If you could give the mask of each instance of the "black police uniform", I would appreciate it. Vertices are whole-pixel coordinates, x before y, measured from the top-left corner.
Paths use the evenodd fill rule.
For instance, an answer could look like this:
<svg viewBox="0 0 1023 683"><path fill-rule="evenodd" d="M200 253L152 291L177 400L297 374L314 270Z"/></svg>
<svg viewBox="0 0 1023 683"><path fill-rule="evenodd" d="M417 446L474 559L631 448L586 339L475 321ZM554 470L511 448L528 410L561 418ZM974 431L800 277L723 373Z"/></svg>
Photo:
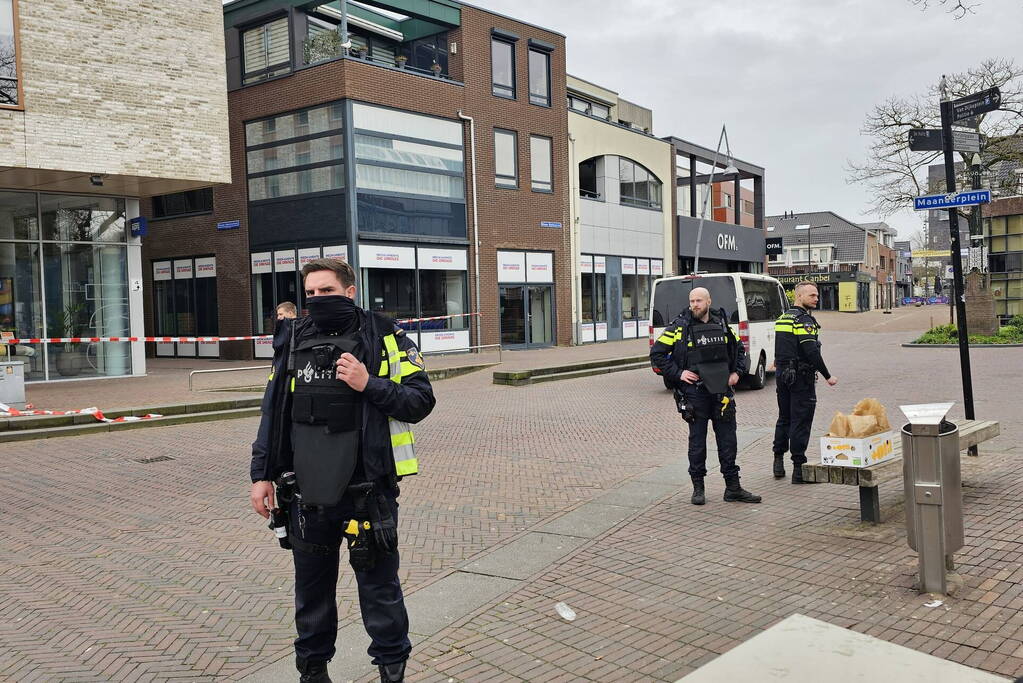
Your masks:
<svg viewBox="0 0 1023 683"><path fill-rule="evenodd" d="M748 366L744 345L738 340L727 323L724 310L711 310L707 324L695 318L689 309L675 319L656 340L650 351L651 363L673 387L677 406L689 425L688 451L689 471L694 487L693 504L703 504L707 448L708 420L713 424L721 472L726 482L725 501L760 502L760 498L742 489L739 484L739 467L736 463L737 445L734 391L726 382L731 373L745 374ZM680 376L685 369L701 375L701 380L694 384L683 382Z"/></svg>
<svg viewBox="0 0 1023 683"><path fill-rule="evenodd" d="M296 576L296 660L304 680L326 680L326 663L334 656L337 631L336 587L339 569L339 549L346 520L367 520L367 506L376 506L376 514L389 522L395 548L399 489L388 418L415 424L427 416L436 404L432 388L415 345L391 319L359 309L357 328L344 335L323 335L309 318L283 321L274 339L273 371L263 401L261 422L252 450L251 481L274 481L284 472L296 471L298 495L290 504L289 535L292 541ZM364 624L372 642L367 651L375 665L401 670L411 650L408 618L398 577L399 555L395 552L376 552L373 567L357 566L355 554L350 551ZM366 365L370 378L361 395L336 378L334 361L347 350ZM400 383L390 380L384 338L393 334L402 360ZM294 382L287 371L291 338L295 343ZM364 495L372 483L373 494Z"/></svg>
<svg viewBox="0 0 1023 683"><path fill-rule="evenodd" d="M774 473L777 478L784 477L784 455L789 450L794 469L792 477L793 483L803 483L801 467L806 461L805 453L809 440L817 401L815 385L818 371L826 380L831 377L822 357L818 337L820 326L808 310L793 306L778 318L775 325L775 352L777 396L779 412L773 444L774 460Z"/></svg>

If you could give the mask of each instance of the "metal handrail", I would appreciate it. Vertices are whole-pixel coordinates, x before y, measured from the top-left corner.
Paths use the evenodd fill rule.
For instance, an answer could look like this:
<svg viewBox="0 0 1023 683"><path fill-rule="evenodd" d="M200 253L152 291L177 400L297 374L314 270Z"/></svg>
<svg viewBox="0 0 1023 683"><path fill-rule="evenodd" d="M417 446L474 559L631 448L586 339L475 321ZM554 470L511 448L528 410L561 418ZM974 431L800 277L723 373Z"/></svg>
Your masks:
<svg viewBox="0 0 1023 683"><path fill-rule="evenodd" d="M456 353L462 353L470 351L474 349L497 348L498 350L498 363L502 362L502 356L501 352L502 348L502 344L491 344L489 345L481 345L465 347L458 349L425 352L421 352L422 356L432 355L436 355Z"/></svg>
<svg viewBox="0 0 1023 683"><path fill-rule="evenodd" d="M190 393L193 390L193 376L197 374L201 374L218 373L238 371L264 370L271 369L272 365L270 366L257 366L203 370L194 370L190 372L188 385Z"/></svg>

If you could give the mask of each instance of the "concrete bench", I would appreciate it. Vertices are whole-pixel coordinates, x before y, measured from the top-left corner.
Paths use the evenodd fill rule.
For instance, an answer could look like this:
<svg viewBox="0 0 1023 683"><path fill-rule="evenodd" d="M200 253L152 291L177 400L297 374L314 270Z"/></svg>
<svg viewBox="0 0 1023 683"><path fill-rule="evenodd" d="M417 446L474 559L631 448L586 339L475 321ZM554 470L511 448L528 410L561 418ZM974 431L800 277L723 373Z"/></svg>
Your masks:
<svg viewBox="0 0 1023 683"><path fill-rule="evenodd" d="M901 433L894 439L893 448L897 457L874 466L858 468L805 463L802 468L804 480L814 482L858 486L859 490L861 521L876 524L881 521L878 488L879 483L891 480L901 480L903 475L903 465L901 455L902 442ZM959 426L960 450L964 451L975 447L982 442L995 438L1000 432L999 422L987 420L969 420L961 419L952 421Z"/></svg>

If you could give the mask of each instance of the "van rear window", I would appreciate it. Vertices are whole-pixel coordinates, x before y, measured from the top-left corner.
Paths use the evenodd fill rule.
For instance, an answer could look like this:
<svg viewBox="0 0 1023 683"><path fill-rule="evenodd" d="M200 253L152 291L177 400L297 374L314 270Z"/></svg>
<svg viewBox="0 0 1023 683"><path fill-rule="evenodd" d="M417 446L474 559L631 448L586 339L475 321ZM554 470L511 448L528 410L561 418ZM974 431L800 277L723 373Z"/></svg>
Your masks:
<svg viewBox="0 0 1023 683"><path fill-rule="evenodd" d="M738 315L734 280L730 277L710 277L684 280L665 280L656 284L654 296L652 323L654 327L664 327L670 323L689 306L689 294L693 287L705 287L710 292L713 309L725 308L730 323L738 323L739 319Z"/></svg>

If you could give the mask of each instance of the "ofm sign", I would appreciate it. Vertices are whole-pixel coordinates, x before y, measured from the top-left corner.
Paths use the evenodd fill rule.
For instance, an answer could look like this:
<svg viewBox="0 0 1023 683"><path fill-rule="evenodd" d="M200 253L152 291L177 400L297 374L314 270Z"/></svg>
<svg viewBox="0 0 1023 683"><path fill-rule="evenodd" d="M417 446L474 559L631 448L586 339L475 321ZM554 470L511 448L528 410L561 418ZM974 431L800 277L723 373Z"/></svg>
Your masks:
<svg viewBox="0 0 1023 683"><path fill-rule="evenodd" d="M734 235L727 235L720 232L717 237L717 245L719 250L728 251L738 251L739 249Z"/></svg>

